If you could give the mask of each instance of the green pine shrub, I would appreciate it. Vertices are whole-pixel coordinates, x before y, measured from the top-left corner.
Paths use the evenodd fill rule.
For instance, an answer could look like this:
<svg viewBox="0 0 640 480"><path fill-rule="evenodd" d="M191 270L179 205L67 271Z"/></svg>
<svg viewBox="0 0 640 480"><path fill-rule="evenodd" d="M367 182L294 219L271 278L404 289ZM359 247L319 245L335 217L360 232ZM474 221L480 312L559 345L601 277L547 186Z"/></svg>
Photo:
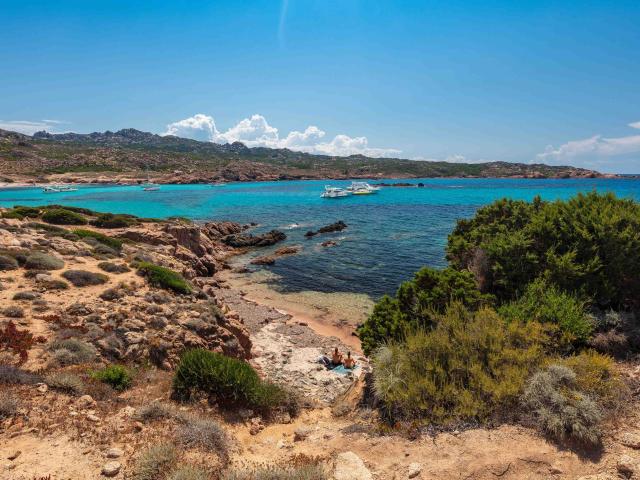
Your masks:
<svg viewBox="0 0 640 480"><path fill-rule="evenodd" d="M66 208L50 208L46 210L42 216L42 220L47 223L58 225L86 225L88 222L84 216L65 207Z"/></svg>
<svg viewBox="0 0 640 480"><path fill-rule="evenodd" d="M174 396L180 399L189 399L193 393L198 391L215 397L218 402L224 405L241 405L258 410L268 412L285 404L287 393L280 387L260 379L257 373L248 363L210 351L202 349L195 349L184 352L174 376L172 388Z"/></svg>
<svg viewBox="0 0 640 480"><path fill-rule="evenodd" d="M140 273L147 278L150 284L157 287L173 291L182 294L191 294L192 288L182 275L168 268L159 266L152 263L144 261L137 264L137 268Z"/></svg>
<svg viewBox="0 0 640 480"><path fill-rule="evenodd" d="M485 304L491 304L491 296L480 294L472 273L468 271L460 271L449 268L441 270L425 267L418 271L412 280L404 282L399 288L394 299L385 295L375 306L373 312L359 329L358 334L365 354L369 355L379 346L390 340L401 340L406 331L430 326L435 315L444 311L449 303L454 301L474 310Z"/></svg>
<svg viewBox="0 0 640 480"><path fill-rule="evenodd" d="M102 213L97 216L97 218L90 223L95 227L107 229L124 228L134 225L138 223L138 219L134 215L120 214L106 213Z"/></svg>
<svg viewBox="0 0 640 480"><path fill-rule="evenodd" d="M558 286L560 290L573 293L589 299L600 308L620 308L640 305L640 297L636 294L640 289L640 204L630 199L621 199L612 194L590 193L577 195L568 200L544 202L538 197L532 202L502 199L479 209L473 219L460 220L448 240L447 257L452 268L473 270L483 290L496 295L500 302L513 300L522 294L527 285L538 278L543 278Z"/></svg>
<svg viewBox="0 0 640 480"><path fill-rule="evenodd" d="M118 391L123 391L127 389L131 386L133 379L133 374L131 370L121 365L108 365L102 369L94 372L90 375L94 379L110 385L114 389Z"/></svg>
<svg viewBox="0 0 640 480"><path fill-rule="evenodd" d="M80 238L83 239L94 239L100 243L107 246L112 249L118 252L122 249L123 241L116 238L111 237L95 231L84 229L74 229L72 232Z"/></svg>
<svg viewBox="0 0 640 480"><path fill-rule="evenodd" d="M521 297L514 301L506 304L498 309L500 315L508 321L530 321L557 326L560 334L557 340L558 348L564 350L586 344L590 338L594 327L594 318L588 314L585 302L580 300L574 295L560 291L556 286L540 279L529 284Z"/></svg>
<svg viewBox="0 0 640 480"><path fill-rule="evenodd" d="M404 340L390 342L376 351L373 357L373 392L390 419L419 419L438 425L453 425L464 422L485 421L491 417L506 413L516 405L525 381L544 358L543 346L546 336L542 326L535 322L506 324L493 310L485 307L476 312L469 311L461 303L454 303L442 314L435 315L431 329L422 328L407 334Z"/></svg>

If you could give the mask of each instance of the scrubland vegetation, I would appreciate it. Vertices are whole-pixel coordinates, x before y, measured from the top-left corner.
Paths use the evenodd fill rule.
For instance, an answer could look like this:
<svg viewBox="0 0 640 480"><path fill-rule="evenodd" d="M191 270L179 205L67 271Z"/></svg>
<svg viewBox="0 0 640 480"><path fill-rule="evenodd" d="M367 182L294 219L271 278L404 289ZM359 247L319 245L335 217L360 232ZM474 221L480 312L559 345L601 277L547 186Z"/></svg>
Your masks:
<svg viewBox="0 0 640 480"><path fill-rule="evenodd" d="M611 355L627 355L640 350L638 313L640 284L640 205L632 200L620 199L611 194L588 193L566 201L544 202L538 198L530 202L503 199L480 209L471 220L460 220L448 240L447 255L449 266L443 270L424 268L400 286L395 297L382 297L359 332L365 352L373 357L373 392L389 420L416 420L445 428L513 420L535 425L553 439L587 445L599 444L602 422L625 407L627 389Z"/></svg>

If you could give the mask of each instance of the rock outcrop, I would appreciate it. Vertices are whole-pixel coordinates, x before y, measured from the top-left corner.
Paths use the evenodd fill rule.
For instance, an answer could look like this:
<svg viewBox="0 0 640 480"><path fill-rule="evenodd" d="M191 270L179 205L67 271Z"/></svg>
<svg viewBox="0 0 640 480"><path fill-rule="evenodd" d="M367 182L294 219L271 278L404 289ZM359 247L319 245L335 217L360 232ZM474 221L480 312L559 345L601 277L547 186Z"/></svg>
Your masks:
<svg viewBox="0 0 640 480"><path fill-rule="evenodd" d="M221 240L227 245L236 248L259 247L264 247L273 245L286 239L286 234L277 230L274 230L260 235L244 234L234 234L226 236Z"/></svg>

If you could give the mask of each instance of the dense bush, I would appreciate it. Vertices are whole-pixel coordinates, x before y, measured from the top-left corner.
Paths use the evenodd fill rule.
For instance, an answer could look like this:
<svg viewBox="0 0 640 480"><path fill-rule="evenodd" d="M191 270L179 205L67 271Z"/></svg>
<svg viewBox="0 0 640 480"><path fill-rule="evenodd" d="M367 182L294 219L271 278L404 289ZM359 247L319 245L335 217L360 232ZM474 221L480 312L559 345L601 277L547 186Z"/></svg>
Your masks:
<svg viewBox="0 0 640 480"><path fill-rule="evenodd" d="M16 206L1 214L5 218L13 218L22 219L26 217L32 218L36 218L41 214L40 209L36 207L20 206Z"/></svg>
<svg viewBox="0 0 640 480"><path fill-rule="evenodd" d="M532 412L539 427L552 438L559 441L564 441L568 440L589 446L600 444L601 431L599 426L602 416L602 411L594 400L577 387L576 374L570 367L555 364L535 373L527 383L522 399L524 406Z"/></svg>
<svg viewBox="0 0 640 480"><path fill-rule="evenodd" d="M81 395L84 391L84 384L81 378L74 374L63 372L56 372L58 373L53 373L47 376L45 380L47 385L51 388L70 395Z"/></svg>
<svg viewBox="0 0 640 480"><path fill-rule="evenodd" d="M558 338L558 347L565 349L571 346L578 346L586 344L589 339L594 328L594 320L587 312L584 302L578 299L573 295L561 291L556 287L540 279L529 284L521 297L514 301L504 305L499 310L500 315L509 321L533 321L558 326L560 333L560 338Z"/></svg>
<svg viewBox="0 0 640 480"><path fill-rule="evenodd" d="M41 252L36 251L30 254L26 259L24 267L30 270L56 270L64 268L64 261L54 256Z"/></svg>
<svg viewBox="0 0 640 480"><path fill-rule="evenodd" d="M42 378L41 376L21 369L15 366L0 364L0 384L25 385L33 385L42 382Z"/></svg>
<svg viewBox="0 0 640 480"><path fill-rule="evenodd" d="M41 297L41 294L37 293L38 292L26 291L19 291L14 294L13 299L13 300L18 301L24 300L27 301L31 301Z"/></svg>
<svg viewBox="0 0 640 480"><path fill-rule="evenodd" d="M99 285L106 283L108 280L108 276L100 273L93 272L81 270L68 270L62 273L63 277L77 287L81 287Z"/></svg>
<svg viewBox="0 0 640 480"><path fill-rule="evenodd" d="M0 255L0 271L4 271L13 270L17 269L19 266L18 262L14 257L7 255Z"/></svg>
<svg viewBox="0 0 640 480"><path fill-rule="evenodd" d="M145 422L172 418L176 415L175 409L171 405L157 401L154 401L143 406L136 412L135 417L140 420Z"/></svg>
<svg viewBox="0 0 640 480"><path fill-rule="evenodd" d="M450 302L454 301L459 302L465 306L474 309L485 303L490 303L491 296L480 294L472 274L467 271L458 271L451 268L440 270L425 267L420 270L411 281L404 282L399 288L395 298L383 297L375 306L373 312L358 331L365 354L369 354L386 341L391 340L400 340L406 331L429 326L435 314L442 313Z"/></svg>
<svg viewBox="0 0 640 480"><path fill-rule="evenodd" d="M22 308L18 306L13 305L3 308L0 312L1 313L6 317L13 318L23 318L24 316L24 311Z"/></svg>
<svg viewBox="0 0 640 480"><path fill-rule="evenodd" d="M445 312L434 317L434 326L430 329L420 329L407 335L404 341L391 343L378 349L373 358L373 383L375 395L382 403L391 418L420 418L439 425L485 420L494 414L504 413L516 404L525 381L544 357L542 344L546 338L541 325L535 322L523 324L516 322L505 325L495 312L485 307L473 313L458 303L450 306Z"/></svg>
<svg viewBox="0 0 640 480"><path fill-rule="evenodd" d="M98 265L99 268L106 272L111 273L118 273L116 274L126 273L130 271L129 267L123 264L117 264L110 262L100 262Z"/></svg>
<svg viewBox="0 0 640 480"><path fill-rule="evenodd" d="M286 400L286 393L280 387L261 380L257 373L248 363L203 349L196 349L185 352L181 358L173 380L173 394L179 399L187 399L195 392L199 391L215 397L218 402L224 405L242 405L267 412L284 404Z"/></svg>
<svg viewBox="0 0 640 480"><path fill-rule="evenodd" d="M138 271L147 278L150 284L154 286L170 290L183 294L187 294L191 293L192 289L188 282L179 273L167 268L159 266L149 262L139 262L137 265Z"/></svg>
<svg viewBox="0 0 640 480"><path fill-rule="evenodd" d="M175 463L178 457L178 453L175 447L170 444L160 444L151 447L143 452L136 461L133 467L133 471L131 475L131 480L157 480L163 478Z"/></svg>
<svg viewBox="0 0 640 480"><path fill-rule="evenodd" d="M80 238L83 239L93 239L102 244L107 246L112 249L119 252L122 248L123 241L91 230L83 229L76 229L71 231Z"/></svg>
<svg viewBox="0 0 640 480"><path fill-rule="evenodd" d="M29 228L32 228L37 230L41 230L52 236L62 236L66 235L70 233L67 229L60 227L43 223L35 222L28 222L25 226Z"/></svg>
<svg viewBox="0 0 640 480"><path fill-rule="evenodd" d="M114 389L119 391L123 391L127 389L131 386L133 379L133 374L129 369L121 365L109 365L102 369L92 373L91 377L109 385Z"/></svg>
<svg viewBox="0 0 640 480"><path fill-rule="evenodd" d="M135 224L139 222L136 217L129 215L121 214L103 213L98 215L96 219L91 222L91 224L99 228L103 228L107 229L114 228L124 228Z"/></svg>
<svg viewBox="0 0 640 480"><path fill-rule="evenodd" d="M640 289L640 204L629 199L620 199L611 194L594 193L579 194L567 201L544 202L537 198L532 202L512 200L500 200L480 209L472 220L460 220L449 238L447 256L452 266L458 269L471 269L476 275L482 290L495 294L501 301L515 299L527 285L537 278L544 278L566 291L584 295L601 307L639 306L640 298L637 293Z"/></svg>
<svg viewBox="0 0 640 480"><path fill-rule="evenodd" d="M69 208L52 208L46 210L42 216L42 220L48 223L58 225L86 225L88 222L84 216L68 209Z"/></svg>

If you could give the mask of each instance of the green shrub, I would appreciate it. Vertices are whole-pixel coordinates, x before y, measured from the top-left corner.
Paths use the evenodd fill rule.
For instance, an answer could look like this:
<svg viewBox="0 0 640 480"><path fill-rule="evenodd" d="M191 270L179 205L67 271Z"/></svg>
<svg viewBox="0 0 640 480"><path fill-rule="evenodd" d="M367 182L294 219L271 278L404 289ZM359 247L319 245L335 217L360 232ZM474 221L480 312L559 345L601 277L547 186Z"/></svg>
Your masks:
<svg viewBox="0 0 640 480"><path fill-rule="evenodd" d="M103 284L107 282L109 277L103 274L81 270L68 270L62 273L63 277L77 287L81 287L99 285Z"/></svg>
<svg viewBox="0 0 640 480"><path fill-rule="evenodd" d="M118 274L130 272L130 268L123 264L117 264L110 262L100 262L98 265L99 268L106 272L111 273L116 273Z"/></svg>
<svg viewBox="0 0 640 480"><path fill-rule="evenodd" d="M43 252L32 252L26 259L24 267L30 270L56 270L64 268L64 261L54 256L47 254Z"/></svg>
<svg viewBox="0 0 640 480"><path fill-rule="evenodd" d="M36 207L20 206L16 206L9 210L8 210L2 214L2 218L13 218L22 219L26 217L33 218L37 218L40 214L40 209Z"/></svg>
<svg viewBox="0 0 640 480"><path fill-rule="evenodd" d="M557 287L543 280L536 280L529 285L522 296L517 300L504 305L498 310L502 317L510 321L516 320L521 321L533 321L555 325L560 329L561 337L559 341L561 347L572 346L578 346L586 344L590 337L594 327L594 320L586 311L585 304L573 295L559 291Z"/></svg>
<svg viewBox="0 0 640 480"><path fill-rule="evenodd" d="M267 412L282 405L285 401L286 393L279 387L261 380L256 372L248 363L203 349L196 349L185 352L181 358L173 380L173 394L179 399L187 399L196 391L200 391L215 397L219 403L229 405L242 405Z"/></svg>
<svg viewBox="0 0 640 480"><path fill-rule="evenodd" d="M163 478L166 472L170 470L175 463L178 457L178 453L175 447L170 444L160 444L151 447L142 453L133 466L133 471L131 475L131 480L157 480Z"/></svg>
<svg viewBox="0 0 640 480"><path fill-rule="evenodd" d="M192 289L188 282L179 273L167 268L156 265L149 262L140 262L137 266L139 272L146 277L151 285L170 290L183 294L187 294L191 293Z"/></svg>
<svg viewBox="0 0 640 480"><path fill-rule="evenodd" d="M589 350L569 357L557 360L557 364L570 368L575 374L575 385L578 390L586 393L597 402L605 414L615 413L623 409L629 397L629 388L624 381L615 363L611 357Z"/></svg>
<svg viewBox="0 0 640 480"><path fill-rule="evenodd" d="M70 233L67 229L60 227L43 223L35 222L29 222L24 226L38 230L41 230L53 236L62 236L66 235Z"/></svg>
<svg viewBox="0 0 640 480"><path fill-rule="evenodd" d="M532 202L504 199L479 209L473 219L459 221L448 242L447 256L453 268L473 270L482 281L482 290L495 294L501 302L516 299L527 285L537 278L544 278L557 285L561 290L586 296L602 308L618 308L626 306L639 306L640 298L637 294L640 288L640 204L630 199L620 199L612 194L592 193L578 195L566 201L544 202L537 198ZM475 268L478 263L483 264L479 271ZM485 261L477 262L480 257Z"/></svg>
<svg viewBox="0 0 640 480"><path fill-rule="evenodd" d="M114 228L125 228L134 225L139 222L136 217L130 215L120 214L104 213L99 215L91 224L99 228L103 228L107 229Z"/></svg>
<svg viewBox="0 0 640 480"><path fill-rule="evenodd" d="M487 308L472 313L458 303L450 306L445 313L435 316L435 324L430 330L422 329L406 335L405 341L394 341L378 349L373 358L373 384L375 396L380 400L390 418L423 419L437 425L446 425L472 421L484 421L493 415L505 413L517 403L525 381L544 358L542 344L545 338L542 326L534 322L505 324L495 312Z"/></svg>
<svg viewBox="0 0 640 480"><path fill-rule="evenodd" d="M406 331L429 326L435 314L442 313L450 302L456 301L471 309L476 309L483 304L492 302L490 296L481 294L477 287L472 274L467 271L458 271L451 268L440 270L424 267L415 276L411 281L404 282L399 288L395 298L383 297L375 306L373 312L358 331L358 335L361 340L364 353L369 355L379 346L390 340L401 340Z"/></svg>
<svg viewBox="0 0 640 480"><path fill-rule="evenodd" d="M132 372L127 368L121 365L110 365L102 369L94 372L93 372L91 376L93 378L109 385L116 390L123 391L127 389L131 386L133 378Z"/></svg>
<svg viewBox="0 0 640 480"><path fill-rule="evenodd" d="M536 372L527 383L522 399L524 406L531 411L540 429L554 439L560 441L568 440L591 446L600 444L601 433L599 425L602 417L601 410L595 401L586 394L578 389L576 382L576 373L570 368L563 365L551 365L545 369Z"/></svg>
<svg viewBox="0 0 640 480"><path fill-rule="evenodd" d="M198 467L190 466L180 466L175 470L168 475L167 480L209 480L211 477L208 472Z"/></svg>
<svg viewBox="0 0 640 480"><path fill-rule="evenodd" d="M70 395L79 395L83 393L84 389L84 384L81 378L76 375L64 372L59 372L57 373L53 373L47 376L45 380L46 384L52 389L57 390Z"/></svg>
<svg viewBox="0 0 640 480"><path fill-rule="evenodd" d="M51 209L64 209L76 213L84 215L91 216L97 215L97 212L93 211L93 210L82 207L76 207L72 206L64 205L53 204L53 205L42 206L37 208L48 210Z"/></svg>
<svg viewBox="0 0 640 480"><path fill-rule="evenodd" d="M84 225L88 223L85 217L66 208L54 208L50 209L47 209L42 216L42 220L48 223L58 225Z"/></svg>
<svg viewBox="0 0 640 480"><path fill-rule="evenodd" d="M122 249L123 241L103 234L98 232L93 231L84 229L74 229L72 232L80 238L83 239L91 238L112 249L116 251L120 251Z"/></svg>
<svg viewBox="0 0 640 480"><path fill-rule="evenodd" d="M17 269L19 266L18 262L14 257L7 255L0 255L0 271L4 271L13 270Z"/></svg>

